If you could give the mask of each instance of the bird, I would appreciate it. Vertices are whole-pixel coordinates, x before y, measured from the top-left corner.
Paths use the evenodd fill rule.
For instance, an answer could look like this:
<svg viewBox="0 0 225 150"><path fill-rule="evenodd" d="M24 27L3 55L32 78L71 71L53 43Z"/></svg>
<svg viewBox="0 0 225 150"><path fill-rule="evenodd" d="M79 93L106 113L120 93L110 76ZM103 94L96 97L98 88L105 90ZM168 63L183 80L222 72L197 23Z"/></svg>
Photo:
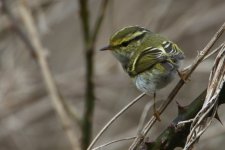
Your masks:
<svg viewBox="0 0 225 150"><path fill-rule="evenodd" d="M182 73L179 70L181 63L184 58L184 53L178 46L178 45L171 41L167 38L151 31L143 27L137 26L129 26L123 28L119 30L110 37L108 45L99 50L103 51L107 50L112 52L112 53L120 63L123 69L129 76L133 81L137 88L142 92L148 94L153 94L154 104L154 114L156 118L160 121L159 113L156 108L155 104L156 94L157 91L167 86L175 77L176 73L183 79Z"/></svg>

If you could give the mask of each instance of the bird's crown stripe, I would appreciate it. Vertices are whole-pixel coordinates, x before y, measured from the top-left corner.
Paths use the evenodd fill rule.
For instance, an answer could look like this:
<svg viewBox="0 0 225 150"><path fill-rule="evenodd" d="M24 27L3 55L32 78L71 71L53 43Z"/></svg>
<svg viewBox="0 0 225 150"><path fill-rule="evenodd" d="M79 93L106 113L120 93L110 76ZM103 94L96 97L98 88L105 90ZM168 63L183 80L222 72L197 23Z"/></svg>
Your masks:
<svg viewBox="0 0 225 150"><path fill-rule="evenodd" d="M116 46L119 46L123 44L123 43L127 43L128 44L133 41L141 39L145 34L147 31L141 30L143 31L137 31L132 34L129 34L129 36L127 36L117 41L112 45Z"/></svg>
<svg viewBox="0 0 225 150"><path fill-rule="evenodd" d="M125 42L130 42L134 40L138 40L142 38L142 36L147 32L145 31L138 31L132 34L133 35L128 36L123 39L122 40L119 44L121 44Z"/></svg>

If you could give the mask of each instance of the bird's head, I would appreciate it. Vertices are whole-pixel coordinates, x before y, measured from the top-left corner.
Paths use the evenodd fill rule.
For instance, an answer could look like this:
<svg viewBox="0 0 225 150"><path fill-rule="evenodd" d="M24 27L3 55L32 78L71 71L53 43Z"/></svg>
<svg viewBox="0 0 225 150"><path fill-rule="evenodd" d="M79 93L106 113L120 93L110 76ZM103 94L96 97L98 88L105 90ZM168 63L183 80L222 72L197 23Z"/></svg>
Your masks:
<svg viewBox="0 0 225 150"><path fill-rule="evenodd" d="M102 51L107 50L113 51L112 52L121 63L124 63L128 61L133 53L137 50L140 45L146 34L147 33L151 33L150 31L141 27L137 26L128 26L130 27L126 27L120 30L111 36L109 43L109 45L101 49Z"/></svg>

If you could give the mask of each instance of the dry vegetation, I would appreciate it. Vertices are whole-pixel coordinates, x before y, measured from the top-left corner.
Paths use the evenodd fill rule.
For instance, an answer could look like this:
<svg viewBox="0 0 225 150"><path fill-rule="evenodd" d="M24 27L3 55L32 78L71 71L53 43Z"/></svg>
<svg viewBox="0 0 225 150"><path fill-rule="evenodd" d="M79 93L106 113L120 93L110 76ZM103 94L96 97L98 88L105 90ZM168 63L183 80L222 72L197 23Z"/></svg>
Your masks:
<svg viewBox="0 0 225 150"><path fill-rule="evenodd" d="M83 36L85 31L81 18L81 1L75 0L4 0L10 3L9 8L16 20L14 24L5 11L1 0L0 5L1 10L0 19L0 150L68 150L78 146L83 133L79 123L71 121L76 117L83 118L85 105L85 90L86 78L85 59L86 49L91 48L85 45ZM93 41L94 67L94 88L95 106L93 116L93 137L104 126L106 122L134 98L140 94L115 60L109 53L99 52L98 49L106 45L111 34L122 27L130 25L140 25L166 36L177 43L184 50L186 57L183 67L191 64L197 55L205 46L225 20L225 2L221 0L149 0L124 0L109 0L101 27L96 37ZM155 124L150 133L150 140L154 140L168 125L177 115L177 107L175 101L179 101L180 105L187 105L203 91L208 85L209 77L215 57L214 56L201 63L191 77L191 81L184 86L162 115L162 121ZM131 108L106 131L97 144L98 145L117 139L136 135L137 127L143 110L151 97L146 97ZM222 145L225 138L224 127L214 119L211 125L201 138L199 143L195 145L196 149L223 149ZM90 32L94 32L96 28L96 23L103 8L101 0L88 0ZM36 57L31 57L29 48L15 29L15 24L34 41L32 31L36 30L38 43L32 50L45 49ZM26 16L35 22L30 29L25 20L21 15L22 8L18 1L27 2L24 6L32 16ZM165 99L178 81L178 79L157 94L159 105L163 102L159 99ZM132 141L125 141L108 146L102 149L128 149ZM223 123L225 119L223 104L219 109L219 115ZM41 66L40 55L47 63L47 75L44 70L46 66ZM224 34L217 42L214 48L219 46L220 43L225 41ZM66 105L66 112L60 112L61 108L57 104ZM53 80L49 83L45 76L50 76ZM56 92L55 85L60 93ZM147 117L151 117L151 112Z"/></svg>

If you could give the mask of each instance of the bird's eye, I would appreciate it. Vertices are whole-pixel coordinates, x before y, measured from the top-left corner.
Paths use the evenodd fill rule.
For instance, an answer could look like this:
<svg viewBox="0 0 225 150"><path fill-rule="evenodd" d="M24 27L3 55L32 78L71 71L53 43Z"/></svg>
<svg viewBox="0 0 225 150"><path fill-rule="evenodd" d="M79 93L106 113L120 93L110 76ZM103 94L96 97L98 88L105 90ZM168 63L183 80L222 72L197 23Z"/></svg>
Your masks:
<svg viewBox="0 0 225 150"><path fill-rule="evenodd" d="M121 46L125 47L128 46L129 43L128 42L124 42L120 44L122 45Z"/></svg>

